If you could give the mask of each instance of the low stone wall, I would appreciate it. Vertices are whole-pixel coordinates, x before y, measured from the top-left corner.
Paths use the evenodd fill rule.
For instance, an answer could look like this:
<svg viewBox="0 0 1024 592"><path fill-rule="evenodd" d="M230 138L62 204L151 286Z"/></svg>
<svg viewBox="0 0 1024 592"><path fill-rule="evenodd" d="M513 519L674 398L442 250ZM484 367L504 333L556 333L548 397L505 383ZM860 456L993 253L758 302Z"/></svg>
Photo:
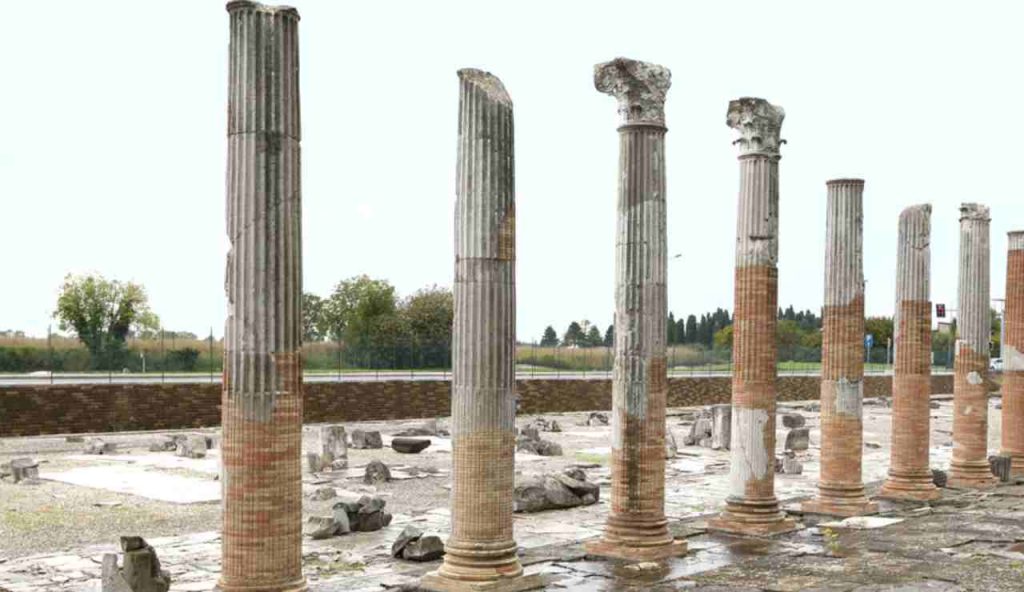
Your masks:
<svg viewBox="0 0 1024 592"><path fill-rule="evenodd" d="M71 433L173 429L215 426L220 424L220 384L197 383L193 384L120 384L0 386L0 437ZM305 422L347 422L448 416L450 409L450 383L446 381L370 381L366 382L310 383L305 384ZM599 410L611 408L611 386L609 380L564 380L530 379L518 381L517 388L520 399L520 413L531 414ZM668 404L673 407L705 405L730 402L731 377L717 377L682 377L669 379ZM781 402L818 399L819 379L813 376L785 376L778 379L778 397ZM864 384L867 397L890 395L891 376L868 376ZM932 376L932 393L952 393L952 375Z"/></svg>

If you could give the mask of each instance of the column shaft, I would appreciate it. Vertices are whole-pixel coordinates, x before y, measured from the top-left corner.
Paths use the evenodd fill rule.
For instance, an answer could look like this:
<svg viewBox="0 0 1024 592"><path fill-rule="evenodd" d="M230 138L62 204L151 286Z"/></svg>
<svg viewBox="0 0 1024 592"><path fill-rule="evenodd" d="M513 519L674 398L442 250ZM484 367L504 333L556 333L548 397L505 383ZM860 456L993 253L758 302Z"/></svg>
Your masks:
<svg viewBox="0 0 1024 592"><path fill-rule="evenodd" d="M455 220L455 260L452 392L452 458L451 533L442 567L422 579L421 587L430 590L470 590L483 584L498 590L528 590L543 585L536 577L524 578L513 534L515 379L515 209L513 105L499 78L480 70L459 70L460 89Z"/></svg>
<svg viewBox="0 0 1024 592"><path fill-rule="evenodd" d="M300 146L297 11L288 7L267 7L251 2L231 2L227 6L231 21L228 127L227 227L231 248L227 257L226 283L228 314L225 329L225 357L222 406L223 563L218 589L275 592L304 590L301 548L301 437L302 425L301 302L302 284L301 251Z"/></svg>
<svg viewBox="0 0 1024 592"><path fill-rule="evenodd" d="M734 294L733 361L730 490L723 513L708 522L711 529L744 534L774 534L794 529L797 525L781 511L774 493L774 456L776 441L776 394L777 352L776 337L778 277L777 273L779 192L778 187L779 137L784 111L762 99L745 98L731 102L727 123L740 132L740 177Z"/></svg>
<svg viewBox="0 0 1024 592"><path fill-rule="evenodd" d="M1005 302L1003 321L1005 325L1005 342L1001 344L1001 355L1003 360L1002 393L1002 454L1012 456L1012 475L1024 477L1024 231L1009 232Z"/></svg>
<svg viewBox="0 0 1024 592"><path fill-rule="evenodd" d="M995 487L996 479L989 467L987 439L988 435L989 350L991 335L990 302L990 283L989 208L979 204L962 204L960 226L959 298L954 384L953 452L948 481L949 486L982 488Z"/></svg>
<svg viewBox="0 0 1024 592"><path fill-rule="evenodd" d="M894 345L895 349L893 389L891 461L888 477L878 497L901 499L929 500L938 498L940 494L934 483L929 465L931 340L930 264L930 224L931 206L926 204L906 208L901 214L899 221L896 290L896 308Z"/></svg>
<svg viewBox="0 0 1024 592"><path fill-rule="evenodd" d="M600 555L638 560L685 554L686 544L673 542L664 513L665 429L665 410L667 391L666 336L664 325L667 314L666 268L667 264L664 98L670 85L670 72L661 66L621 58L595 67L595 87L619 99L623 124L619 129L620 153L616 240L615 345L612 386L611 509L602 539L587 546L590 552Z"/></svg>
<svg viewBox="0 0 1024 592"><path fill-rule="evenodd" d="M823 349L821 391L821 470L817 497L803 504L803 511L845 516L854 516L877 511L877 505L866 498L862 478L863 425L862 414L864 357L862 345L865 331L863 260L863 180L841 179L828 182L825 267L825 294L823 316Z"/></svg>

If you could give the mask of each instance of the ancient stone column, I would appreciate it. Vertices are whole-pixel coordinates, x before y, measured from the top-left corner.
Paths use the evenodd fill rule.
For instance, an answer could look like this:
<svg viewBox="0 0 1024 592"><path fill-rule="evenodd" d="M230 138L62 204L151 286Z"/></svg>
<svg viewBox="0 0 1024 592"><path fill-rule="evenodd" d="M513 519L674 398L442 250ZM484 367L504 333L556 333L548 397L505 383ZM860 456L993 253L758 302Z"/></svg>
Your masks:
<svg viewBox="0 0 1024 592"><path fill-rule="evenodd" d="M864 313L863 240L863 179L836 179L828 182L825 258L825 287L823 317L823 348L820 396L821 408L821 469L817 497L802 504L803 511L842 516L852 516L875 512L879 506L866 498L862 477L863 422L862 417L865 318Z"/></svg>
<svg viewBox="0 0 1024 592"><path fill-rule="evenodd" d="M736 248L732 401L733 406L730 481L730 491L725 510L707 524L714 530L745 534L773 534L794 529L797 525L781 511L774 490L774 467L776 412L776 360L778 221L779 202L778 169L781 127L785 110L758 98L742 98L730 102L726 123L738 132L740 180Z"/></svg>
<svg viewBox="0 0 1024 592"><path fill-rule="evenodd" d="M989 466L987 439L988 434L989 350L991 335L990 300L990 284L989 207L974 203L963 203L960 208L960 248L957 339L955 352L954 391L953 454L947 483L951 487L978 488L994 487L997 481Z"/></svg>
<svg viewBox="0 0 1024 592"><path fill-rule="evenodd" d="M223 514L222 571L218 589L225 591L295 591L307 589L302 573L301 536L301 433L302 429L301 300L302 290L298 28L299 15L293 8L264 6L247 0L227 3L231 26L229 72L227 202L227 230L230 243L226 271L228 313L225 329L225 356L222 403L222 466Z"/></svg>
<svg viewBox="0 0 1024 592"><path fill-rule="evenodd" d="M675 541L668 530L664 512L665 462L665 411L667 391L666 339L663 320L667 317L666 201L664 100L671 84L671 72L663 66L627 59L619 58L594 67L594 81L597 91L614 96L619 101L619 161L615 276L616 280L615 344L612 387L611 508L602 538L586 546L591 554L634 560L656 559L686 553L685 541Z"/></svg>
<svg viewBox="0 0 1024 592"><path fill-rule="evenodd" d="M455 219L455 260L452 391L452 459L451 530L442 567L423 578L421 587L431 590L525 590L544 586L536 576L524 577L513 534L515 379L515 213L513 104L501 81L490 73L472 69L459 70L460 89Z"/></svg>
<svg viewBox="0 0 1024 592"><path fill-rule="evenodd" d="M888 477L881 489L879 497L896 499L931 500L940 497L940 492L934 484L929 464L930 430L931 316L930 287L930 225L931 205L925 204L905 208L899 218L894 346L895 350L893 386L891 462Z"/></svg>
<svg viewBox="0 0 1024 592"><path fill-rule="evenodd" d="M1008 246L1005 306L1003 319L1005 340L1002 344L1003 373L1002 380L1002 413L1001 454L1011 456L1011 475L1024 477L1024 230L1008 233Z"/></svg>

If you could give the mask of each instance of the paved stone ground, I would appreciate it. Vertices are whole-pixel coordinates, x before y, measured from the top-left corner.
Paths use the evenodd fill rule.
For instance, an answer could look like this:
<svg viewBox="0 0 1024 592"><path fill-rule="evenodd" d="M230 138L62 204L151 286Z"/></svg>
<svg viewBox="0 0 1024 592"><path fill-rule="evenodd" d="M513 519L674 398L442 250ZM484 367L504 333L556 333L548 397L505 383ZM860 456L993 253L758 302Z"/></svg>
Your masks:
<svg viewBox="0 0 1024 592"><path fill-rule="evenodd" d="M886 526L867 528L820 524L822 517L802 516L807 529L771 539L746 539L706 534L703 519L721 507L727 484L728 452L681 446L668 468L666 509L676 536L688 538L690 555L663 563L624 564L586 558L581 542L599 535L607 512L609 426L583 426L586 414L546 415L560 423L564 432L542 434L564 446L562 458L517 454L517 471L524 475L578 465L586 467L588 478L602 485L602 502L582 508L515 515L516 536L528 571L548 573L557 578L550 590L696 590L724 592L819 590L833 592L1024 590L1024 485L1007 485L985 494L945 489L943 499L931 504L883 504L882 515L896 519ZM173 577L172 590L211 590L215 582L220 561L218 503L185 503L196 488L215 484L219 456L213 451L208 459L187 462L168 453L144 452L156 433L105 435L118 444L118 454L107 457L82 457L82 444L51 437L0 440L0 462L27 455L41 460L42 481L34 485L0 483L0 590L98 590L101 554L115 550L119 534L145 535ZM438 566L390 559L389 546L406 524L447 537L447 489L451 441L439 436L419 455L401 455L390 450L350 450L348 471L305 477L304 489L311 494L317 487L332 486L342 499L370 493L384 497L395 519L385 530L304 542L305 569L312 590L366 591L414 585L420 575ZM811 450L798 456L805 465L803 475L777 475L777 491L790 510L796 510L799 500L813 493L818 471L819 418L813 403L780 407L804 414L811 429ZM869 400L865 406L865 478L875 491L888 466L889 410L884 400ZM932 465L942 469L949 464L952 404L947 395L933 402ZM397 480L376 487L362 484L362 466L376 458L390 465ZM669 428L681 444L692 410L672 409ZM64 473L99 467L94 481L76 479L89 485L50 481ZM380 429L388 442L391 434L416 422L397 424L349 424L346 428ZM990 409L990 450L997 450L999 438L998 398ZM337 500L318 502L306 497L306 513L323 511ZM154 494L152 484L177 483ZM311 450L316 441L310 430L305 443ZM111 472L128 476L111 481ZM780 424L780 448L786 431Z"/></svg>

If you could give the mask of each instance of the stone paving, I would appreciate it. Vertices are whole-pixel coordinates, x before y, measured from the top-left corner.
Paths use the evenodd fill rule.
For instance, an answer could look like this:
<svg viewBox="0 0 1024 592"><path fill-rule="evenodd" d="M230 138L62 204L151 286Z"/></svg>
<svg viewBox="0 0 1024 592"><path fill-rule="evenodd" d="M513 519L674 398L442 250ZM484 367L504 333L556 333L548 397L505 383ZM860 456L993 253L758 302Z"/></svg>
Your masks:
<svg viewBox="0 0 1024 592"><path fill-rule="evenodd" d="M819 464L820 422L815 403L780 406L780 412L795 411L806 417L811 436L810 450L796 453L804 468L800 475L778 474L776 490L785 507L809 527L771 539L738 538L705 533L705 520L721 509L728 487L728 452L680 445L678 455L666 464L666 511L674 536L688 539L690 553L684 558L633 564L587 558L582 542L599 536L607 516L609 483L609 426L585 426L586 414L546 415L562 424L563 432L542 435L563 445L563 457L516 454L517 477L577 465L585 468L588 478L602 486L599 504L514 516L515 535L527 573L545 572L559 579L548 587L553 590L668 590L691 589L720 592L814 590L871 592L885 590L1021 590L1024 570L1024 485L1005 485L986 493L943 489L943 498L930 504L882 504L882 515L897 519L888 524L817 524L824 518L799 514L799 501L814 494ZM341 500L372 492L385 496L395 519L378 532L354 533L319 541L303 538L303 568L312 590L365 591L413 585L421 575L437 567L439 562L420 564L390 558L390 545L407 524L446 537L448 533L447 491L450 440L434 436L431 447L417 455L398 455L389 450L350 450L349 470L303 476L307 514L338 500L315 502L310 495L317 487L334 487ZM4 492L33 485L0 482L0 591L98 590L102 553L117 551L118 540L30 554L9 551L8 541L20 533L7 525L10 508L3 508ZM146 537L173 578L171 590L213 590L220 567L219 522L175 536ZM67 450L48 453L52 463L64 471L78 467L122 465L143 473L177 472L197 481L217 479L209 472L210 460L171 460L170 453L130 453L132 463L114 456L89 458ZM865 400L864 479L873 494L888 467L890 410L885 399ZM948 395L933 398L931 465L936 468L948 468L951 450L952 401ZM387 487L363 484L361 467L377 456L385 460L398 480ZM24 455L25 449L52 447L54 438L0 440L0 462ZM681 445L693 416L693 409L669 409L668 428ZM1000 425L997 397L990 402L990 449L996 450ZM347 428L382 429L386 447L391 435L409 424L348 424ZM780 420L778 438L781 446L787 431ZM194 462L194 471L177 466ZM122 534L148 535L144 530ZM47 479L46 463L40 473Z"/></svg>

